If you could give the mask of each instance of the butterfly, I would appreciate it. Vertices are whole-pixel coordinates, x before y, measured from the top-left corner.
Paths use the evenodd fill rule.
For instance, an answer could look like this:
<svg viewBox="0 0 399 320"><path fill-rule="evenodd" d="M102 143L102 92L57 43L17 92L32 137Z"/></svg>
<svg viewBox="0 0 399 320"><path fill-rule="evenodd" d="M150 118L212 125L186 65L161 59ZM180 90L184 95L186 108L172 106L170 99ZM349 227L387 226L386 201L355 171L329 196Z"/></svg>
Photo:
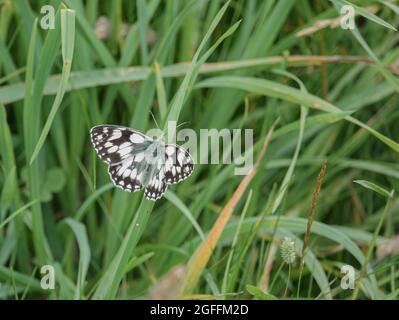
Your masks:
<svg viewBox="0 0 399 320"><path fill-rule="evenodd" d="M194 167L194 161L190 154L182 147L174 144L166 144L162 137L155 140L148 136L137 130L121 126L111 125L100 125L93 127L90 132L91 141L100 159L109 165L108 172L114 185L125 191L131 192L135 192L144 188L144 194L147 199L155 201L162 197L166 190L168 185L175 184L187 178L192 174Z"/></svg>

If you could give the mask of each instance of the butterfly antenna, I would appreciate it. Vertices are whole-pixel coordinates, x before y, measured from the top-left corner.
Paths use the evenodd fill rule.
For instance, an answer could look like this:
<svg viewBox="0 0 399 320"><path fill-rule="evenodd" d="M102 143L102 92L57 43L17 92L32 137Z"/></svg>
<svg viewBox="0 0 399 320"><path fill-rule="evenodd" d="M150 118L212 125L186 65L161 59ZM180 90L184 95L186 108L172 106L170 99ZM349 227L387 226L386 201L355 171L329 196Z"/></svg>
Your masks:
<svg viewBox="0 0 399 320"><path fill-rule="evenodd" d="M161 128L159 126L156 120L154 115L150 109L149 111L158 129L162 132L161 137L158 138L162 138L165 134Z"/></svg>
<svg viewBox="0 0 399 320"><path fill-rule="evenodd" d="M156 120L154 115L151 110L149 111L157 127L157 128L161 130Z"/></svg>
<svg viewBox="0 0 399 320"><path fill-rule="evenodd" d="M176 126L176 129L185 124L189 123L189 121L185 121L187 122L183 122Z"/></svg>

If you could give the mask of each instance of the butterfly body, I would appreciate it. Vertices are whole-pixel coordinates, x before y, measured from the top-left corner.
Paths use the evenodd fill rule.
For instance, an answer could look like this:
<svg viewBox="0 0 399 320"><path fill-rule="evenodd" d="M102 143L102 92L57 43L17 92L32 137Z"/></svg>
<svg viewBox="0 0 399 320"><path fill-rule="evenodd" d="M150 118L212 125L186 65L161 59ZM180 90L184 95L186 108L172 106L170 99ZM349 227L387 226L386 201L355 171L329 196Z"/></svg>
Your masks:
<svg viewBox="0 0 399 320"><path fill-rule="evenodd" d="M166 144L162 137L155 140L136 130L120 126L108 125L101 125L92 128L90 132L92 144L96 150L99 157L109 165L108 171L112 181L118 187L125 191L131 192L135 192L144 188L144 193L147 198L151 200L157 200L165 193L168 185L177 183L187 178L193 172L194 162L191 156L186 150L179 146L172 144Z"/></svg>
<svg viewBox="0 0 399 320"><path fill-rule="evenodd" d="M145 189L149 185L152 179L157 176L162 168L162 159L160 155L161 153L160 151L165 149L165 143L159 139L150 144L144 151L144 158L148 160L142 163L142 169L139 170L143 172L141 183Z"/></svg>

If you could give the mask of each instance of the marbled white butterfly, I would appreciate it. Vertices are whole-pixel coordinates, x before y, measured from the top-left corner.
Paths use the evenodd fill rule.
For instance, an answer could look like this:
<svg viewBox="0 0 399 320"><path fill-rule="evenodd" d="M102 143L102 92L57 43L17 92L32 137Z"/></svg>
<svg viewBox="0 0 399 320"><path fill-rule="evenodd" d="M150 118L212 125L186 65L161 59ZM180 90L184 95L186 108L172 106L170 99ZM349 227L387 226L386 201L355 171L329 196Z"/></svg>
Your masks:
<svg viewBox="0 0 399 320"><path fill-rule="evenodd" d="M98 155L103 161L109 165L108 171L114 185L125 191L131 192L135 192L144 188L144 193L147 199L156 200L162 197L166 190L168 185L177 183L187 178L192 174L194 167L194 162L190 154L183 148L177 145L171 144L165 144L162 137L155 140L136 130L126 127L111 125L101 125L93 127L90 131L91 141Z"/></svg>

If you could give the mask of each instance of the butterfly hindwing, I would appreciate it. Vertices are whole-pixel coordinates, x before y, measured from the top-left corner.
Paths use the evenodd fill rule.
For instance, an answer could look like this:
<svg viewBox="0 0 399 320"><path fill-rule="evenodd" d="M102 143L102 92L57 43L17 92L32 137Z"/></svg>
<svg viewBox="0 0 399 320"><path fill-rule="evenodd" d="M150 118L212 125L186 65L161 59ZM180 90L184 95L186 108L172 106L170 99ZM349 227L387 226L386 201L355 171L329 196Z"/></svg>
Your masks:
<svg viewBox="0 0 399 320"><path fill-rule="evenodd" d="M128 158L133 154L143 151L151 142L152 140L141 132L120 126L106 125L100 125L92 128L90 132L92 144L100 158L109 165L117 164Z"/></svg>
<svg viewBox="0 0 399 320"><path fill-rule="evenodd" d="M164 172L163 168L160 168L162 169L155 173L149 183L146 187L144 193L147 199L155 201L162 197L164 193L165 193L167 188L167 184L165 181Z"/></svg>
<svg viewBox="0 0 399 320"><path fill-rule="evenodd" d="M194 162L190 154L183 148L177 145L171 144L167 144L165 148L165 168L164 166L165 174L165 180L167 184L175 184L187 178L192 174L194 167Z"/></svg>
<svg viewBox="0 0 399 320"><path fill-rule="evenodd" d="M125 191L131 192L135 192L143 188L141 181L142 175L142 166L136 161L135 156L131 156L124 160L120 163L116 165L109 166L108 171L112 181L114 185L120 188Z"/></svg>

